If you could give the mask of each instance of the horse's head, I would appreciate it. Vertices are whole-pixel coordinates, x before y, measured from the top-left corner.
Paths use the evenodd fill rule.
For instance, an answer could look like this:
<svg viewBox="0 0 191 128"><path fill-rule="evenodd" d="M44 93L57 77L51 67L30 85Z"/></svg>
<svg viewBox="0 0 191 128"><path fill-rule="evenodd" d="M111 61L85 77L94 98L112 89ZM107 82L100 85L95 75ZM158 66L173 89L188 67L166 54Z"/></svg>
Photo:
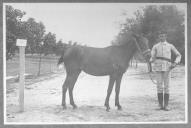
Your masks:
<svg viewBox="0 0 191 128"><path fill-rule="evenodd" d="M141 54L142 56L143 54L144 59L148 62L149 62L151 55L151 51L148 44L148 39L144 37L141 35L133 34L133 35L135 39L135 41L136 47Z"/></svg>

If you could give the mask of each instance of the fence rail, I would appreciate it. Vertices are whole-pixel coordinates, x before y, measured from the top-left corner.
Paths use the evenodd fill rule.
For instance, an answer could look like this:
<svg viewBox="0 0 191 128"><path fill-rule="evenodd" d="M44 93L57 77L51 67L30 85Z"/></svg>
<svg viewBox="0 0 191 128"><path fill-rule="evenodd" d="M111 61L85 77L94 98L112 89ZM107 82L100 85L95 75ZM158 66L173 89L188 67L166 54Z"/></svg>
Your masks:
<svg viewBox="0 0 191 128"><path fill-rule="evenodd" d="M61 72L61 70L58 70L57 67L57 62L59 57L57 56L42 56L41 61L41 66L40 70L41 75L54 72ZM26 60L25 64L26 68L25 73L28 74L33 75L37 75L39 70L39 55L27 55L26 53ZM15 76L19 74L19 58L20 57L16 56L11 60L8 60L6 63L6 76Z"/></svg>

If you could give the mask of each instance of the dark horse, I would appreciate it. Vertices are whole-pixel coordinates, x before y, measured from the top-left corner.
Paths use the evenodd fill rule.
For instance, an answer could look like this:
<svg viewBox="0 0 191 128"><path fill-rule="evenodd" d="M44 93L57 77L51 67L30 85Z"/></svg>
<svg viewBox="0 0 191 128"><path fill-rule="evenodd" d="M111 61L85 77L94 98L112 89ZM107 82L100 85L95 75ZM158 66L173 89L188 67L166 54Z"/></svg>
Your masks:
<svg viewBox="0 0 191 128"><path fill-rule="evenodd" d="M81 72L82 71L95 76L104 76L108 75L109 77L109 84L105 101L105 105L107 112L110 109L109 102L110 95L112 91L115 82L115 94L116 92L115 101L115 106L117 106L120 111L122 108L119 102L119 96L121 80L123 75L126 71L128 67L130 59L133 57L134 53L138 50L143 56L147 62L148 62L150 55L150 50L148 46L148 41L145 37L134 34L131 34L130 39L129 37L127 41L119 42L119 45L113 45L108 47L102 48L98 48L82 46L76 45L69 47L65 50L64 51L58 62L58 65L64 63L67 75L64 83L62 89L62 103L63 109L66 109L66 105L65 98L67 90L69 88L70 103L73 107L74 109L77 108L76 104L74 103L73 96L73 89L78 77Z"/></svg>

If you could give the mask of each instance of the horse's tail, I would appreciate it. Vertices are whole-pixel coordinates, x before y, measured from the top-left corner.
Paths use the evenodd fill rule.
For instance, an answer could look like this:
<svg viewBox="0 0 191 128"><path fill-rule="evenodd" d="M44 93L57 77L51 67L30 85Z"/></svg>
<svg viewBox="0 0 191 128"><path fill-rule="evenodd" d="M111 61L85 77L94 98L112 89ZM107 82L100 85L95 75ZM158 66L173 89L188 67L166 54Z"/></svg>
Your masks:
<svg viewBox="0 0 191 128"><path fill-rule="evenodd" d="M57 65L61 65L59 64L63 63L63 56L61 56L58 61Z"/></svg>
<svg viewBox="0 0 191 128"><path fill-rule="evenodd" d="M62 51L61 54L61 56L58 61L57 66L62 65L60 64L64 63L64 60L65 56L64 58L66 51L67 51L69 47L67 46L65 46Z"/></svg>
<svg viewBox="0 0 191 128"><path fill-rule="evenodd" d="M80 60L83 55L83 48L82 47L75 44L73 45L66 45L63 50L60 58L59 59L57 64L59 67L65 65L63 63L69 59L76 59L80 61Z"/></svg>
<svg viewBox="0 0 191 128"><path fill-rule="evenodd" d="M65 44L61 52L61 57L59 59L57 64L58 66L62 64L63 63L64 63L66 57L70 54L72 53L69 52L68 54L67 51L78 44L75 43L73 44Z"/></svg>

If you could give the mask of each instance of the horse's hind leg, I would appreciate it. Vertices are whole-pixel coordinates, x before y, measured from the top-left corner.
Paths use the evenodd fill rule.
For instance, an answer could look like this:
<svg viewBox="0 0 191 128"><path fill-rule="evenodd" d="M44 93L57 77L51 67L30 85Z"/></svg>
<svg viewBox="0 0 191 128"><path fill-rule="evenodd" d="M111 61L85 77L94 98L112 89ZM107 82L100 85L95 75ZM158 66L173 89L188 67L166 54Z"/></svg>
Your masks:
<svg viewBox="0 0 191 128"><path fill-rule="evenodd" d="M69 89L70 101L70 103L74 105L72 91L75 83L79 75L79 72L75 73L67 73L67 75L64 83L62 87L62 103L63 109L66 109L66 100L65 102L66 98L66 94L68 88Z"/></svg>
<svg viewBox="0 0 191 128"><path fill-rule="evenodd" d="M118 75L118 76L116 80L115 91L116 94L115 99L115 106L117 106L119 111L120 110L122 109L122 108L119 102L119 95L120 91L121 81L123 74L122 74Z"/></svg>
<svg viewBox="0 0 191 128"><path fill-rule="evenodd" d="M109 84L107 92L107 94L105 102L106 111L109 111L110 110L109 101L110 96L112 91L115 80L116 79L112 76L110 76L109 80Z"/></svg>
<svg viewBox="0 0 191 128"><path fill-rule="evenodd" d="M62 87L62 103L63 109L66 109L66 105L65 98L66 100L65 96L66 98L66 94L68 87L68 86L70 82L70 77L67 75L64 83Z"/></svg>
<svg viewBox="0 0 191 128"><path fill-rule="evenodd" d="M69 78L70 76L70 84L68 86L69 91L70 103L73 107L73 109L77 108L76 104L74 103L73 94L73 89L78 77L80 73L80 71L70 74Z"/></svg>

